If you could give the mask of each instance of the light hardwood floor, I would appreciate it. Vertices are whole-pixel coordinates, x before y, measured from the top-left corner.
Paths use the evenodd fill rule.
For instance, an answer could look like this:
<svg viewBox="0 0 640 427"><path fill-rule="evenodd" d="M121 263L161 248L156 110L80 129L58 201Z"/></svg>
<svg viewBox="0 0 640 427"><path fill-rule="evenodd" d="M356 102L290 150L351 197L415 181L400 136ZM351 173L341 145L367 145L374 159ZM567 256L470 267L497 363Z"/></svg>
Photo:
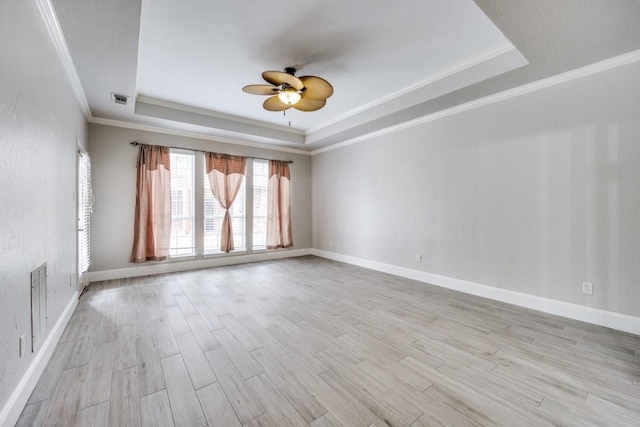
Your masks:
<svg viewBox="0 0 640 427"><path fill-rule="evenodd" d="M94 283L84 295L17 425L146 426L378 426L555 425L640 426L640 337L475 297L315 257L300 258L98 283Z"/></svg>

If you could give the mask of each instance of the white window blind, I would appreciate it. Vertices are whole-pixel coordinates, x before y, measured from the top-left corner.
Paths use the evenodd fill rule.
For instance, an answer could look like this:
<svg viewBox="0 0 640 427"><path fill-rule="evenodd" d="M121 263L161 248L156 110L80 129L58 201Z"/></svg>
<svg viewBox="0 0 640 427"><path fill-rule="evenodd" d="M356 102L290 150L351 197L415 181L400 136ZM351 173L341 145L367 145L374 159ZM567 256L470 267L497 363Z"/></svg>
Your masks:
<svg viewBox="0 0 640 427"><path fill-rule="evenodd" d="M91 189L91 164L89 155L86 153L79 153L78 184L78 267L79 275L89 270L91 260L90 253L90 218L92 211L93 197Z"/></svg>
<svg viewBox="0 0 640 427"><path fill-rule="evenodd" d="M195 163L195 152L188 150L184 150L170 149L171 184L172 206L172 216L170 242L170 247L169 252L171 257L184 256L195 255L194 225L195 221L194 214L194 185Z"/></svg>
<svg viewBox="0 0 640 427"><path fill-rule="evenodd" d="M252 230L253 242L253 249L256 250L266 249L267 210L268 202L267 191L268 193L268 172L269 168L268 161L259 159L253 159L253 226Z"/></svg>

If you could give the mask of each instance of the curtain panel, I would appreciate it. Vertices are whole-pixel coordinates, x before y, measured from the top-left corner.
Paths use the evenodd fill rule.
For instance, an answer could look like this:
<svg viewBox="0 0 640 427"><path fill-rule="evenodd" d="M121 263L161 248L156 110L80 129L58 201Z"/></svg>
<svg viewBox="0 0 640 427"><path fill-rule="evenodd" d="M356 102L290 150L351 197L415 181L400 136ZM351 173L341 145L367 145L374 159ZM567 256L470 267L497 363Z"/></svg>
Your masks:
<svg viewBox="0 0 640 427"><path fill-rule="evenodd" d="M287 248L293 246L291 226L290 180L290 172L289 163L284 161L269 160L268 198L267 221L267 249Z"/></svg>
<svg viewBox="0 0 640 427"><path fill-rule="evenodd" d="M247 157L234 156L223 154L205 152L205 164L206 172L213 195L225 212L222 225L220 250L227 253L234 250L232 223L229 210L233 203L244 179Z"/></svg>
<svg viewBox="0 0 640 427"><path fill-rule="evenodd" d="M137 263L142 263L148 261L166 260L169 253L171 225L171 190L170 167L170 152L169 147L157 146L141 144L139 148L137 163L136 201L134 224L134 240L130 261Z"/></svg>

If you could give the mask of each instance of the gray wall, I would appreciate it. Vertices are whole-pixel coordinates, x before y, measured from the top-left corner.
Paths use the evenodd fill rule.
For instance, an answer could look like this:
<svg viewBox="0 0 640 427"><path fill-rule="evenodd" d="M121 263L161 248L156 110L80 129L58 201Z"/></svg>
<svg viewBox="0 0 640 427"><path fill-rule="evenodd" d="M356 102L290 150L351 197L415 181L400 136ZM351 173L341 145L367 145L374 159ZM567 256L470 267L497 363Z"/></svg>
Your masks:
<svg viewBox="0 0 640 427"><path fill-rule="evenodd" d="M0 158L0 318L0 408L4 406L8 398L34 358L28 345L28 354L18 359L18 341L21 333L30 338L30 271L44 262L48 263L48 293L47 298L48 332L59 318L76 289L76 213L74 196L76 191L76 139L87 142L87 126L36 5L34 1L1 1L0 6L0 144L2 151Z"/></svg>
<svg viewBox="0 0 640 427"><path fill-rule="evenodd" d="M562 301L640 316L640 79L640 64L636 63L372 139L313 156L313 242L315 248ZM595 295L582 294L582 281L595 282ZM423 254L423 263L416 263L416 254Z"/></svg>
<svg viewBox="0 0 640 427"><path fill-rule="evenodd" d="M134 140L142 143L183 147L193 149L294 161L291 166L292 204L292 220L294 249L311 248L311 156L183 137L95 124L89 124L90 152L92 163L92 187L95 199L92 218L91 231L92 271L100 271L141 266L129 262L133 239L133 221L135 207L136 163L138 149L128 144Z"/></svg>

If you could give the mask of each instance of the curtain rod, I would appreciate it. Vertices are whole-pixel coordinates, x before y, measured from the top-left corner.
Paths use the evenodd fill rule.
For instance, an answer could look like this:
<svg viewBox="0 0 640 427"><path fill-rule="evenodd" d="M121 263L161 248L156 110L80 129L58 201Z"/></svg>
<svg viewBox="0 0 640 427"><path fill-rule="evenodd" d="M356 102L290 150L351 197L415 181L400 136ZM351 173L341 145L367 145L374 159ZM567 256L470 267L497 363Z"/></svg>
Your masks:
<svg viewBox="0 0 640 427"><path fill-rule="evenodd" d="M187 150L201 152L207 152L204 150L202 150L187 148L172 146L164 146L169 148ZM271 159L259 157L245 156L241 156L243 157L252 158L250 159L267 160L278 160L276 159ZM135 146L142 144L136 141L132 141L131 143L130 141L130 145ZM288 164L292 164L295 162L291 160L287 160L286 162L290 163Z"/></svg>

